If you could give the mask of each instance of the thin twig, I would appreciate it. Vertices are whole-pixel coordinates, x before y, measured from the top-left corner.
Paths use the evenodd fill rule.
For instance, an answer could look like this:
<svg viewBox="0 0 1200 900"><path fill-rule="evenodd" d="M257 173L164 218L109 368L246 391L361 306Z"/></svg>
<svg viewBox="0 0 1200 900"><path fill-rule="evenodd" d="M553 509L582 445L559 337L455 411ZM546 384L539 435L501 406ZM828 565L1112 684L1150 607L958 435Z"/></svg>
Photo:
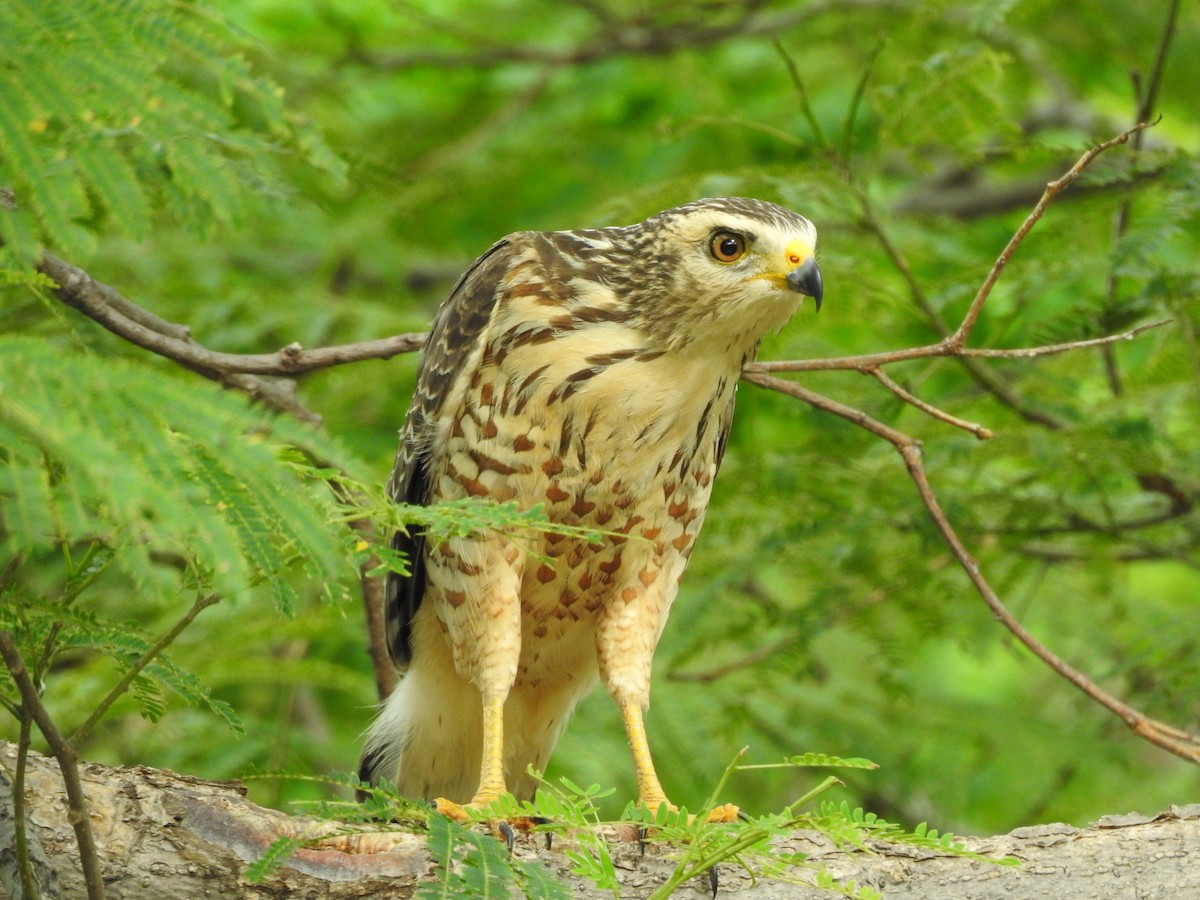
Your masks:
<svg viewBox="0 0 1200 900"><path fill-rule="evenodd" d="M866 370L867 374L871 375L901 400L924 412L931 417L972 433L980 440L988 440L994 436L993 432L980 424L968 422L922 400L906 390L893 380L880 367L873 367Z"/></svg>
<svg viewBox="0 0 1200 900"><path fill-rule="evenodd" d="M31 738L32 715L23 707L19 713L20 723L16 762L12 780L12 791L14 846L22 891L22 896L28 900L39 900L40 894L33 872L29 845L27 823L27 807L25 797L25 782Z"/></svg>
<svg viewBox="0 0 1200 900"><path fill-rule="evenodd" d="M1133 136L1156 123L1141 122L1110 139L1092 147L1061 177L1049 183L1040 199L997 258L968 309L961 323L950 339L953 347L964 347L994 286L1013 254L1043 214L1054 197L1076 180L1095 158L1104 152L1127 141Z"/></svg>
<svg viewBox="0 0 1200 900"><path fill-rule="evenodd" d="M62 736L42 702L11 632L0 629L0 652L21 696L23 710L31 715L49 746L59 765L68 799L68 821L73 825L79 850L80 863L89 900L104 900L105 894L104 882L94 835L91 828L89 805L79 776L77 747Z"/></svg>
<svg viewBox="0 0 1200 900"><path fill-rule="evenodd" d="M850 370L868 373L872 369L896 363L917 359L964 356L997 359L1025 359L1051 355L1133 339L1146 331L1174 323L1173 319L1163 319L1143 324L1124 332L1097 338L1025 348L983 348L955 347L947 340L919 347L846 357L758 362L750 364L745 368L744 373L767 373Z"/></svg>
<svg viewBox="0 0 1200 900"><path fill-rule="evenodd" d="M1138 123L1148 121L1153 114L1162 80L1165 63L1175 31L1180 0L1171 0L1157 47L1149 81L1143 91L1139 73L1131 73L1137 106L1133 120ZM1132 208L1130 192L1126 189L1124 198L1120 204L1114 217L1112 243L1114 251L1128 230ZM1124 391L1115 353L1112 348L1105 346L1100 349L1106 375L1112 394L1117 397ZM1102 322L1108 318L1108 312L1115 309L1120 288L1120 278L1115 263L1109 270L1106 288L1106 309L1101 318ZM1131 149L1136 153L1142 149L1145 132L1140 131L1132 138ZM1137 168L1131 163L1130 170Z"/></svg>
<svg viewBox="0 0 1200 900"><path fill-rule="evenodd" d="M146 666L161 654L197 616L203 610L216 604L220 598L215 595L204 595L197 598L190 608L171 629L166 632L133 663L113 686L71 738L71 742L77 747L85 743L95 726L111 707L128 689L130 685Z"/></svg>

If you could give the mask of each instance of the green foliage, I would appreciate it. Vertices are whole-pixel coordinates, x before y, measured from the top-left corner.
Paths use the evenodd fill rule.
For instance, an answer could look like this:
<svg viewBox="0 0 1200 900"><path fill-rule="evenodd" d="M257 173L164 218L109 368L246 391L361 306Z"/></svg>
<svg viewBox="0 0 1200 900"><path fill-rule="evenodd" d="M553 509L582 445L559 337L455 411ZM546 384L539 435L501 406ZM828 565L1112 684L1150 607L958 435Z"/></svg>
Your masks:
<svg viewBox="0 0 1200 900"><path fill-rule="evenodd" d="M291 422L254 414L245 400L154 369L73 353L46 341L11 338L0 342L0 442L5 462L0 479L0 538L10 558L31 558L94 542L106 549L103 563L121 570L147 603L162 599L183 586L236 601L260 584L266 584L280 610L290 612L296 594L286 578L289 569L299 566L314 583L324 583L330 592L354 574L329 531L334 507L313 471L280 464L291 443L333 456L345 455L328 441Z"/></svg>
<svg viewBox="0 0 1200 900"><path fill-rule="evenodd" d="M503 843L491 836L465 827L444 816L430 815L429 832L426 845L436 866L433 877L418 884L417 896L423 900L455 900L460 897L495 898L510 898L517 889L530 900L567 900L571 895L570 889L556 880L539 864L511 858Z"/></svg>
<svg viewBox="0 0 1200 900"><path fill-rule="evenodd" d="M147 236L159 208L202 235L243 217L247 187L262 189L277 180L275 157L291 152L341 178L345 168L310 127L286 114L280 86L252 71L244 56L246 41L216 14L202 6L147 0L25 0L0 6L0 55L6 60L0 78L0 188L10 188L9 203L0 202L0 233L5 237L0 266L10 273L34 262L39 243L72 253L91 251L101 230L116 230L139 240Z"/></svg>

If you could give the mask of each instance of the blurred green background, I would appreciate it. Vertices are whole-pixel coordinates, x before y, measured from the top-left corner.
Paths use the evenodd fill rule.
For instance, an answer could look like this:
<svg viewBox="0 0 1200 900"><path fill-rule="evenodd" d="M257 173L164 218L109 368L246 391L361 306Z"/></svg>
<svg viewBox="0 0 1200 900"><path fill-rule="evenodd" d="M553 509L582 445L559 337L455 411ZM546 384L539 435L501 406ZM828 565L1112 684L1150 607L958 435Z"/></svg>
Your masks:
<svg viewBox="0 0 1200 900"><path fill-rule="evenodd" d="M1115 148L1054 204L1007 268L972 338L975 346L1018 347L1095 337L1166 317L1173 322L1113 348L986 365L1009 394L1006 403L956 361L910 361L888 372L928 402L996 432L986 443L904 406L872 380L850 372L788 376L922 439L933 488L989 579L1034 635L1125 701L1180 728L1200 731L1200 353L1197 348L1200 209L1200 12L1165 2L760 2L256 0L163 6L49 2L8 22L10 115L0 114L0 184L31 205L92 146L115 146L142 187L140 204L123 207L89 176L57 229L47 213L27 230L47 247L220 351L269 352L296 340L309 348L424 329L457 273L507 231L626 224L699 195L743 194L784 203L816 222L827 295L819 318L806 305L784 332L765 341L761 359L824 358L932 343L957 323L995 258L1048 182L1090 146L1133 124L1140 94L1155 90L1157 124L1138 151ZM667 794L695 809L741 746L753 763L811 751L878 761L836 793L887 818L973 834L1200 800L1200 770L1154 747L1022 651L990 615L937 535L893 449L850 424L746 384L704 532L658 652L648 729ZM329 603L309 578L294 577L301 601L289 619L254 589L204 612L171 652L246 721L244 737L177 699L153 725L123 700L82 752L95 761L161 766L204 777L351 770L375 699L353 573L347 565L348 600ZM385 479L414 380L415 356L343 366L302 378L299 396L371 480ZM69 353L122 358L203 387L20 283L20 260L9 260L9 287L0 282L0 331L36 336ZM611 814L636 793L618 712L601 690L580 707L549 772L617 788ZM67 657L47 678L46 702L64 723L81 719L115 679L112 662L87 653ZM148 600L133 580L113 574L83 599L99 615L161 631L187 604ZM755 813L780 808L817 782L811 771L737 774L722 797ZM189 52L154 54L154 29L125 57L87 30L124 15L134 38L150 16ZM70 103L19 83L42 64L81 88ZM251 783L254 799L278 806L319 789L272 778ZM28 562L30 582L56 579L52 554ZM88 90L89 77L128 93L124 95ZM1174 24L1162 66L1155 63L1168 23Z"/></svg>

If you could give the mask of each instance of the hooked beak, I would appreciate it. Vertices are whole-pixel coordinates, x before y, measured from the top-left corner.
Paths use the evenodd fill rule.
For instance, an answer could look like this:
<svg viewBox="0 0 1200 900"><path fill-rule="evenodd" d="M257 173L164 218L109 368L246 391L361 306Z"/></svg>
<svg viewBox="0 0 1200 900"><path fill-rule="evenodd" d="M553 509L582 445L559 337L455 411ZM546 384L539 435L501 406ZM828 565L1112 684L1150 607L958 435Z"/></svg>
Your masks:
<svg viewBox="0 0 1200 900"><path fill-rule="evenodd" d="M823 283L820 271L813 257L809 256L806 260L790 272L785 278L789 289L814 298L816 310L820 311L823 294Z"/></svg>

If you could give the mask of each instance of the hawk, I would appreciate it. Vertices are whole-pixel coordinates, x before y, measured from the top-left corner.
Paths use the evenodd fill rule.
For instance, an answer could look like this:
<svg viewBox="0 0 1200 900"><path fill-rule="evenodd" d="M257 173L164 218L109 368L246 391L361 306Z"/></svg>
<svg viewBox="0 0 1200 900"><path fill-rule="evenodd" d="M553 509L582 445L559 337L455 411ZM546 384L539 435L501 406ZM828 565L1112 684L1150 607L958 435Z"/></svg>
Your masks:
<svg viewBox="0 0 1200 900"><path fill-rule="evenodd" d="M600 680L619 706L632 753L640 804L652 810L668 802L654 768L642 719L648 705L652 657L703 520L731 424L736 381L766 332L783 327L806 294L820 309L823 287L815 257L816 231L808 219L772 203L742 198L703 199L661 212L636 225L575 231L514 233L493 244L461 277L433 323L388 489L395 501L421 505L470 497L542 507L550 520L604 531L601 545L568 535L475 533L434 544L415 529L397 532L392 544L409 558L409 575L389 574L385 594L390 654L405 674L367 734L360 774L364 782L391 779L405 796L434 800L446 814L462 816L462 802L481 807L506 791L531 799L536 786L526 768L543 769L574 707Z"/></svg>

